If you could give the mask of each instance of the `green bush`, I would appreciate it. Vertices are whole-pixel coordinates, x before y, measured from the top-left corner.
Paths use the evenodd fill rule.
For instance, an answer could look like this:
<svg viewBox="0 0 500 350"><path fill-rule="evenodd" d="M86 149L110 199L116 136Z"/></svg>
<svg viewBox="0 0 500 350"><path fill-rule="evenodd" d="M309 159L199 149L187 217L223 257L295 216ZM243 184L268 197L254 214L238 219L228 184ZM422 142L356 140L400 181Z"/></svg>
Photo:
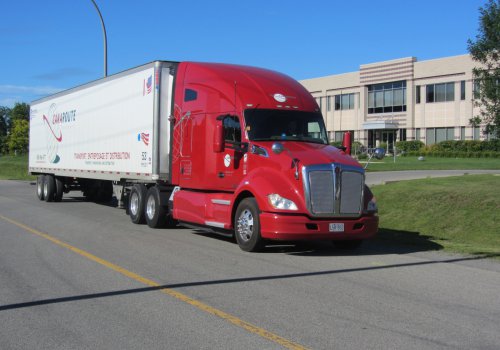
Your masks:
<svg viewBox="0 0 500 350"><path fill-rule="evenodd" d="M400 141L396 142L396 148L401 151L408 152L413 151L417 151L424 147L425 146L423 142L415 140L416 141Z"/></svg>
<svg viewBox="0 0 500 350"><path fill-rule="evenodd" d="M342 142L340 141L332 141L331 140L330 145L338 148L342 146Z"/></svg>

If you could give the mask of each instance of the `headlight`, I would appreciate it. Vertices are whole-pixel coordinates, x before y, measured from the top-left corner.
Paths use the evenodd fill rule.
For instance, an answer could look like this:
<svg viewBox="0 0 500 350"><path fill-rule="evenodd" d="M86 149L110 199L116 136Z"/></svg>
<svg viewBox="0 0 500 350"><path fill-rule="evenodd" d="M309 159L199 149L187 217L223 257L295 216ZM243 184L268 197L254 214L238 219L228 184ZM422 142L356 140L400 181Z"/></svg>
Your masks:
<svg viewBox="0 0 500 350"><path fill-rule="evenodd" d="M272 207L276 209L289 210L298 210L296 204L292 201L288 199L282 197L278 194L269 194L268 196L268 200Z"/></svg>

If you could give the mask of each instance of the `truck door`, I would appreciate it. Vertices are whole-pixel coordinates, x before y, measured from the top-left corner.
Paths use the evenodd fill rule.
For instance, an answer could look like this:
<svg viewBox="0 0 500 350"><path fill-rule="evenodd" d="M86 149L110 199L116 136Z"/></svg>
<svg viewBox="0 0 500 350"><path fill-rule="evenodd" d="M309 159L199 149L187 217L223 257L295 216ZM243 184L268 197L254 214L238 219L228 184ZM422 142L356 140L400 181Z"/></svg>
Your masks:
<svg viewBox="0 0 500 350"><path fill-rule="evenodd" d="M217 179L216 181L219 188L231 191L236 189L240 183L247 170L246 157L246 148L242 143L242 130L240 118L235 115L224 115L226 116L221 116L224 130L225 148L224 152L217 154Z"/></svg>

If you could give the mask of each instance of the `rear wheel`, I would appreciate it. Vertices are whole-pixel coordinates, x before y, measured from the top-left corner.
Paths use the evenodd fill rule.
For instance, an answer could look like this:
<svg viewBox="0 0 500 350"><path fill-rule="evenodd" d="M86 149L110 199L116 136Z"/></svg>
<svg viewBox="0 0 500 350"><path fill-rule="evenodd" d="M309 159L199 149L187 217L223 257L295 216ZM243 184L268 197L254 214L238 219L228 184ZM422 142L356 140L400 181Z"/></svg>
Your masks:
<svg viewBox="0 0 500 350"><path fill-rule="evenodd" d="M43 192L44 200L47 202L52 202L54 199L56 189L55 188L55 181L54 176L50 175L45 175L44 178L44 188Z"/></svg>
<svg viewBox="0 0 500 350"><path fill-rule="evenodd" d="M37 181L36 186L37 186L36 190L37 192L37 196L41 201L44 200L44 193L45 179L45 175L38 175L37 177Z"/></svg>
<svg viewBox="0 0 500 350"><path fill-rule="evenodd" d="M60 177L56 177L55 180L55 191L54 200L55 202L59 202L62 200L64 189L64 183Z"/></svg>
<svg viewBox="0 0 500 350"><path fill-rule="evenodd" d="M129 215L133 223L140 224L144 223L145 219L144 211L146 192L146 187L141 184L135 184L132 188L129 197L128 205L128 209Z"/></svg>
<svg viewBox="0 0 500 350"><path fill-rule="evenodd" d="M166 208L160 204L160 190L155 185L148 190L146 195L145 214L146 221L149 227L154 228L158 228L166 226L167 216L167 208Z"/></svg>
<svg viewBox="0 0 500 350"><path fill-rule="evenodd" d="M240 248L245 251L252 252L258 251L262 249L264 245L264 241L261 236L260 231L260 226L259 209L255 198L246 198L241 201L236 210L234 222L236 240Z"/></svg>

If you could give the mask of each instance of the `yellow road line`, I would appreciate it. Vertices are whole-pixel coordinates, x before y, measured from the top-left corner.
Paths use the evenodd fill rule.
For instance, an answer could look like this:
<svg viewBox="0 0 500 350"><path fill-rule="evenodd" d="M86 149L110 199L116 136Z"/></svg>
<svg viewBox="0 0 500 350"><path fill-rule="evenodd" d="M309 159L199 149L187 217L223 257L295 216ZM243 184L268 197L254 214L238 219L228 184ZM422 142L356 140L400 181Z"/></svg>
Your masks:
<svg viewBox="0 0 500 350"><path fill-rule="evenodd" d="M193 306L208 313L216 316L246 330L251 333L256 334L266 339L274 342L288 349L307 349L300 345L264 329L247 322L237 317L215 308L181 293L169 288L161 288L161 292ZM73 246L49 235L0 214L0 218L8 222L33 234L48 240L53 243L59 246L70 250L86 258L139 282L152 287L159 287L160 284L101 258L98 257L88 252Z"/></svg>

